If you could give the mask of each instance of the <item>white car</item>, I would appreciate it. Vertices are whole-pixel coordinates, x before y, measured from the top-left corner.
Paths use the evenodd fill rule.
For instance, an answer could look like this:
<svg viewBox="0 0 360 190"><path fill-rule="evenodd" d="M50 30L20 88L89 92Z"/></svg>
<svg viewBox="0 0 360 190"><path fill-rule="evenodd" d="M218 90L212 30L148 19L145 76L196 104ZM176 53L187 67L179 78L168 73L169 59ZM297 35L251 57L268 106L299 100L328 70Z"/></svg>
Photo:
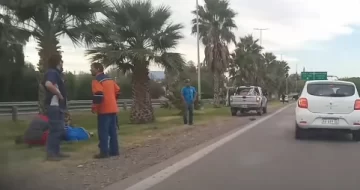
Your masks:
<svg viewBox="0 0 360 190"><path fill-rule="evenodd" d="M301 139L305 138L307 133L316 130L331 130L341 132L352 133L353 140L360 141L360 101L358 92L354 83L345 81L330 81L307 81L299 98L296 108L296 122L295 139Z"/></svg>

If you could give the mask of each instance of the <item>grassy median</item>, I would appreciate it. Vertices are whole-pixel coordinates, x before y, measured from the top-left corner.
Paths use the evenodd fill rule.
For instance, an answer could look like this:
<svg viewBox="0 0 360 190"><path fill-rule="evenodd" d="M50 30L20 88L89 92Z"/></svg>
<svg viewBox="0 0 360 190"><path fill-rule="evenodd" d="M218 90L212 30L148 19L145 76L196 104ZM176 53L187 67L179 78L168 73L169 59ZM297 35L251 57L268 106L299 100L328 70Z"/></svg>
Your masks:
<svg viewBox="0 0 360 190"><path fill-rule="evenodd" d="M129 124L129 111L121 111L119 115L120 132L119 130L121 149L131 148L144 145L149 140L161 138L161 137L185 130L187 127L182 124L182 117L178 115L179 111L175 109L167 109L159 108L155 110L156 122L149 124L141 124L139 125ZM0 121L1 130L0 137L0 149L7 152L7 158L6 159L12 163L31 162L38 162L43 160L45 154L44 147L40 147L30 148L25 145L15 145L14 141L15 137L23 134L29 123L28 119L16 122L8 121ZM96 127L96 116L90 113L74 113L72 116L72 122L74 126L85 127L88 131L96 133L89 141L68 143L64 143L62 147L62 151L69 152L72 156L70 160L74 161L87 160L98 151L97 144ZM230 111L229 107L213 108L208 104L203 110L196 110L194 116L195 126L201 124L208 123L220 117L230 117ZM271 102L270 107L276 107L282 105L277 102Z"/></svg>

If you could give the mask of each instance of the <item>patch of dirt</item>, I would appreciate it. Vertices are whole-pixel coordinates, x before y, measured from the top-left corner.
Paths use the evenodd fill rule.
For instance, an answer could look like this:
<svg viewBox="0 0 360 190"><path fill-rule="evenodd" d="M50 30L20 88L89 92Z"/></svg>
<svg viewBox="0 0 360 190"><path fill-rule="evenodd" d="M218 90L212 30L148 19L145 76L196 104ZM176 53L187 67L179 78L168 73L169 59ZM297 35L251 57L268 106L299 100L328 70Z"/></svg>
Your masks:
<svg viewBox="0 0 360 190"><path fill-rule="evenodd" d="M16 189L29 190L35 189L64 190L98 190L103 188L108 185L142 171L147 168L163 161L189 148L196 146L214 138L224 134L236 128L239 128L253 121L251 118L259 118L259 116L250 115L248 116L217 118L206 124L200 124L192 126L179 126L179 130L163 133L160 138L150 140L140 146L129 148L121 151L121 156L102 160L90 160L76 165L70 164L63 167L40 172L32 171L29 173L23 171L19 172L13 171L12 173L18 178L10 178L6 181L9 183L16 180L16 183L11 183ZM269 108L269 114L280 107L275 108ZM12 190L9 186L7 189Z"/></svg>

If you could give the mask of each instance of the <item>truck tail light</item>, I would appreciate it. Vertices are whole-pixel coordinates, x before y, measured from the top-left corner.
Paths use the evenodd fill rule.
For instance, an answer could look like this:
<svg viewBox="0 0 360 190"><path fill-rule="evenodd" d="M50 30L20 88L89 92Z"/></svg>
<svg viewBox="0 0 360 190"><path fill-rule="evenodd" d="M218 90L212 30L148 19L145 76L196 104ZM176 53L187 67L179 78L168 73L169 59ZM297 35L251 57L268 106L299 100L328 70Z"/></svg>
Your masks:
<svg viewBox="0 0 360 190"><path fill-rule="evenodd" d="M298 101L298 107L301 108L306 108L307 110L308 106L308 100L305 98L300 98Z"/></svg>
<svg viewBox="0 0 360 190"><path fill-rule="evenodd" d="M355 102L354 106L354 110L360 110L360 99L357 99Z"/></svg>

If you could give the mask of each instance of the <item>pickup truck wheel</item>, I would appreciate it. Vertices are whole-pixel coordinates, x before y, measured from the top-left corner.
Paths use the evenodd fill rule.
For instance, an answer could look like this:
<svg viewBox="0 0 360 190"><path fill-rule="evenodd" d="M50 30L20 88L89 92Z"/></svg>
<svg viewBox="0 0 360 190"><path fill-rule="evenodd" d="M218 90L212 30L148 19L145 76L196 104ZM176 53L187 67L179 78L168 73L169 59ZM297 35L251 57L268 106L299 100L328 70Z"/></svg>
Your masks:
<svg viewBox="0 0 360 190"><path fill-rule="evenodd" d="M263 113L267 113L267 104L264 108L263 106Z"/></svg>
<svg viewBox="0 0 360 190"><path fill-rule="evenodd" d="M237 109L233 108L231 108L231 114L232 116L236 116L237 114Z"/></svg>

